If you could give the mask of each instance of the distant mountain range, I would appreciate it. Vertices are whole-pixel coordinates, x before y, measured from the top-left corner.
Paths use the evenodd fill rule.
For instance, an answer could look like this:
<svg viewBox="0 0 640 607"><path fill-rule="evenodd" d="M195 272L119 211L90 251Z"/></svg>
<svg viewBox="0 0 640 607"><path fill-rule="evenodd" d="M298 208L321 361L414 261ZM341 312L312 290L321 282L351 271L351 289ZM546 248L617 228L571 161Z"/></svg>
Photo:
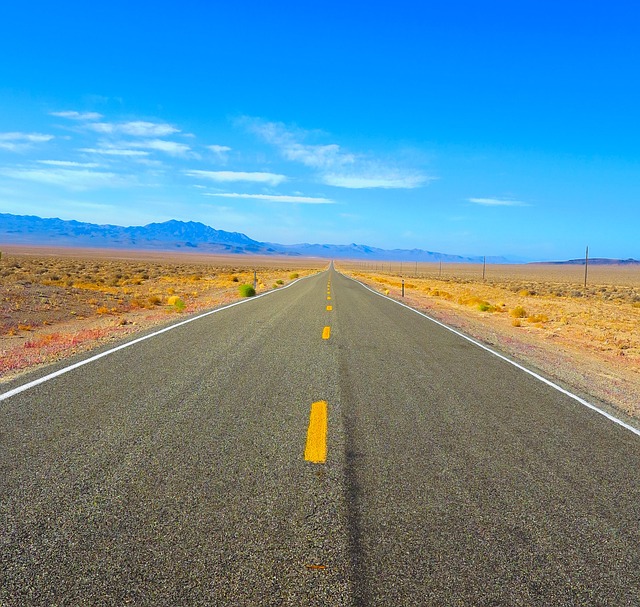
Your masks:
<svg viewBox="0 0 640 607"><path fill-rule="evenodd" d="M213 254L265 255L278 255L335 259L370 260L417 262L435 262L482 263L483 258L479 256L462 256L416 249L397 249L389 250L363 245L307 244L286 245L256 241L241 233L215 229L198 222L185 222L174 220L140 226L99 225L90 223L0 213L0 244L28 245L168 251L186 251ZM589 264L640 264L638 260L591 259ZM495 264L523 261L502 257L487 257L485 262ZM584 258L562 262L547 262L551 263L584 264Z"/></svg>
<svg viewBox="0 0 640 607"><path fill-rule="evenodd" d="M283 245L256 241L241 233L217 230L198 222L185 222L174 220L140 226L99 225L90 223L0 213L0 244L149 250L186 251L214 254L278 255L340 259L431 262L435 261L469 263L482 262L482 257L467 257L415 249L408 250L398 249L390 250L355 244L344 245L312 244ZM486 258L488 263L507 263L507 259L499 257Z"/></svg>
<svg viewBox="0 0 640 607"><path fill-rule="evenodd" d="M640 261L632 258L624 259L596 258L591 258L587 260L589 265L640 265ZM585 265L585 258L580 259L574 259L565 261L561 261L539 262L547 265Z"/></svg>

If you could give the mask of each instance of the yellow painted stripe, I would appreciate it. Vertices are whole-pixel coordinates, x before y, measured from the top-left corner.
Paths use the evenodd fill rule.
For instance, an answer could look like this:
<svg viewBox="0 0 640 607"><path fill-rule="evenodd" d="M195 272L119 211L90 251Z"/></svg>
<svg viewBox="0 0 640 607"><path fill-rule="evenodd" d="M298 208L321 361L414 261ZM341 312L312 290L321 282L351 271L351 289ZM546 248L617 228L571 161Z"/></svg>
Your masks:
<svg viewBox="0 0 640 607"><path fill-rule="evenodd" d="M331 300L331 297L329 296L327 296L327 300Z"/></svg>
<svg viewBox="0 0 640 607"><path fill-rule="evenodd" d="M307 434L307 438L304 457L306 461L317 463L325 463L327 452L327 405L326 401L318 401L311 404L310 419Z"/></svg>
<svg viewBox="0 0 640 607"><path fill-rule="evenodd" d="M332 307L331 305L327 305L326 308L327 311L332 311Z"/></svg>
<svg viewBox="0 0 640 607"><path fill-rule="evenodd" d="M329 339L330 335L330 326L325 326L323 330L322 337L322 339Z"/></svg>

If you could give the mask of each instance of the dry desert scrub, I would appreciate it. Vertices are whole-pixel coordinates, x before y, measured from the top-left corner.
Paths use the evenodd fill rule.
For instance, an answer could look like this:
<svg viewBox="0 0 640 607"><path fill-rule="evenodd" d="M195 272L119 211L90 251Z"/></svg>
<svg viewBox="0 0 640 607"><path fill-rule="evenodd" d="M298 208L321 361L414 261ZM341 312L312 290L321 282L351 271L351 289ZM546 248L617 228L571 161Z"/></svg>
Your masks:
<svg viewBox="0 0 640 607"><path fill-rule="evenodd" d="M322 269L324 264L316 260L246 257L219 257L202 255L65 250L11 249L4 248L0 264L0 381L13 377L17 372L73 354L154 325L169 322L172 315L196 312L217 307L239 299L238 284L253 284L255 270L258 278L257 293L264 292L277 281L288 285L292 275L304 276Z"/></svg>
<svg viewBox="0 0 640 607"><path fill-rule="evenodd" d="M443 265L441 270L439 264L404 264L405 302L453 327L539 369L544 373L584 394L610 404L630 415L640 417L640 266L617 266L595 267L590 270L587 288L583 286L584 268L563 266L489 266L483 281L481 266ZM401 278L398 263L386 264L387 272L376 271L355 262L340 264L340 270L397 299L401 298Z"/></svg>

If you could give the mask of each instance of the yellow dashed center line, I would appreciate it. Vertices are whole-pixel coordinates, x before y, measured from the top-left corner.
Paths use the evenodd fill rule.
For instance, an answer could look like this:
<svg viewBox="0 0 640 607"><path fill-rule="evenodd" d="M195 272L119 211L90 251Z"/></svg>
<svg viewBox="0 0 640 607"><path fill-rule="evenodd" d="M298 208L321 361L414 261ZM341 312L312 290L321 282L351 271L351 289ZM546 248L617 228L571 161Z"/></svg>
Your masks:
<svg viewBox="0 0 640 607"><path fill-rule="evenodd" d="M327 405L326 401L318 401L313 403L312 402L304 457L306 461L317 463L325 463L327 452Z"/></svg>
<svg viewBox="0 0 640 607"><path fill-rule="evenodd" d="M327 305L326 308L327 311L332 311L332 307L331 305Z"/></svg>
<svg viewBox="0 0 640 607"><path fill-rule="evenodd" d="M324 339L326 340L330 338L330 326L325 326L322 333L322 339Z"/></svg>

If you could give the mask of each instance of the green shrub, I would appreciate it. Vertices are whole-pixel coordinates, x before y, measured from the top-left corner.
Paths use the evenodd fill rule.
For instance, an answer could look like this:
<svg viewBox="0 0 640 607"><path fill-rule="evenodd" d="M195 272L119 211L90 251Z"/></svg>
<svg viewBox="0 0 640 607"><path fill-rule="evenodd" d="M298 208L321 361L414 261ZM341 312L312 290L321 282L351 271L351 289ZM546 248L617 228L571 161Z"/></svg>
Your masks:
<svg viewBox="0 0 640 607"><path fill-rule="evenodd" d="M481 301L477 306L479 311L486 312L493 312L496 308L489 303L485 301Z"/></svg>
<svg viewBox="0 0 640 607"><path fill-rule="evenodd" d="M276 284L281 285L285 284L284 283L284 281L280 279L278 279L277 281L276 279Z"/></svg>
<svg viewBox="0 0 640 607"><path fill-rule="evenodd" d="M239 292L241 297L252 297L256 295L256 292L253 286L248 284L243 284L239 286Z"/></svg>
<svg viewBox="0 0 640 607"><path fill-rule="evenodd" d="M175 295L173 295L168 298L167 303L171 306L177 311L179 312L183 311L186 306L185 302L179 297Z"/></svg>
<svg viewBox="0 0 640 607"><path fill-rule="evenodd" d="M293 280L299 278L299 274L295 272L293 273L291 273L289 278Z"/></svg>

